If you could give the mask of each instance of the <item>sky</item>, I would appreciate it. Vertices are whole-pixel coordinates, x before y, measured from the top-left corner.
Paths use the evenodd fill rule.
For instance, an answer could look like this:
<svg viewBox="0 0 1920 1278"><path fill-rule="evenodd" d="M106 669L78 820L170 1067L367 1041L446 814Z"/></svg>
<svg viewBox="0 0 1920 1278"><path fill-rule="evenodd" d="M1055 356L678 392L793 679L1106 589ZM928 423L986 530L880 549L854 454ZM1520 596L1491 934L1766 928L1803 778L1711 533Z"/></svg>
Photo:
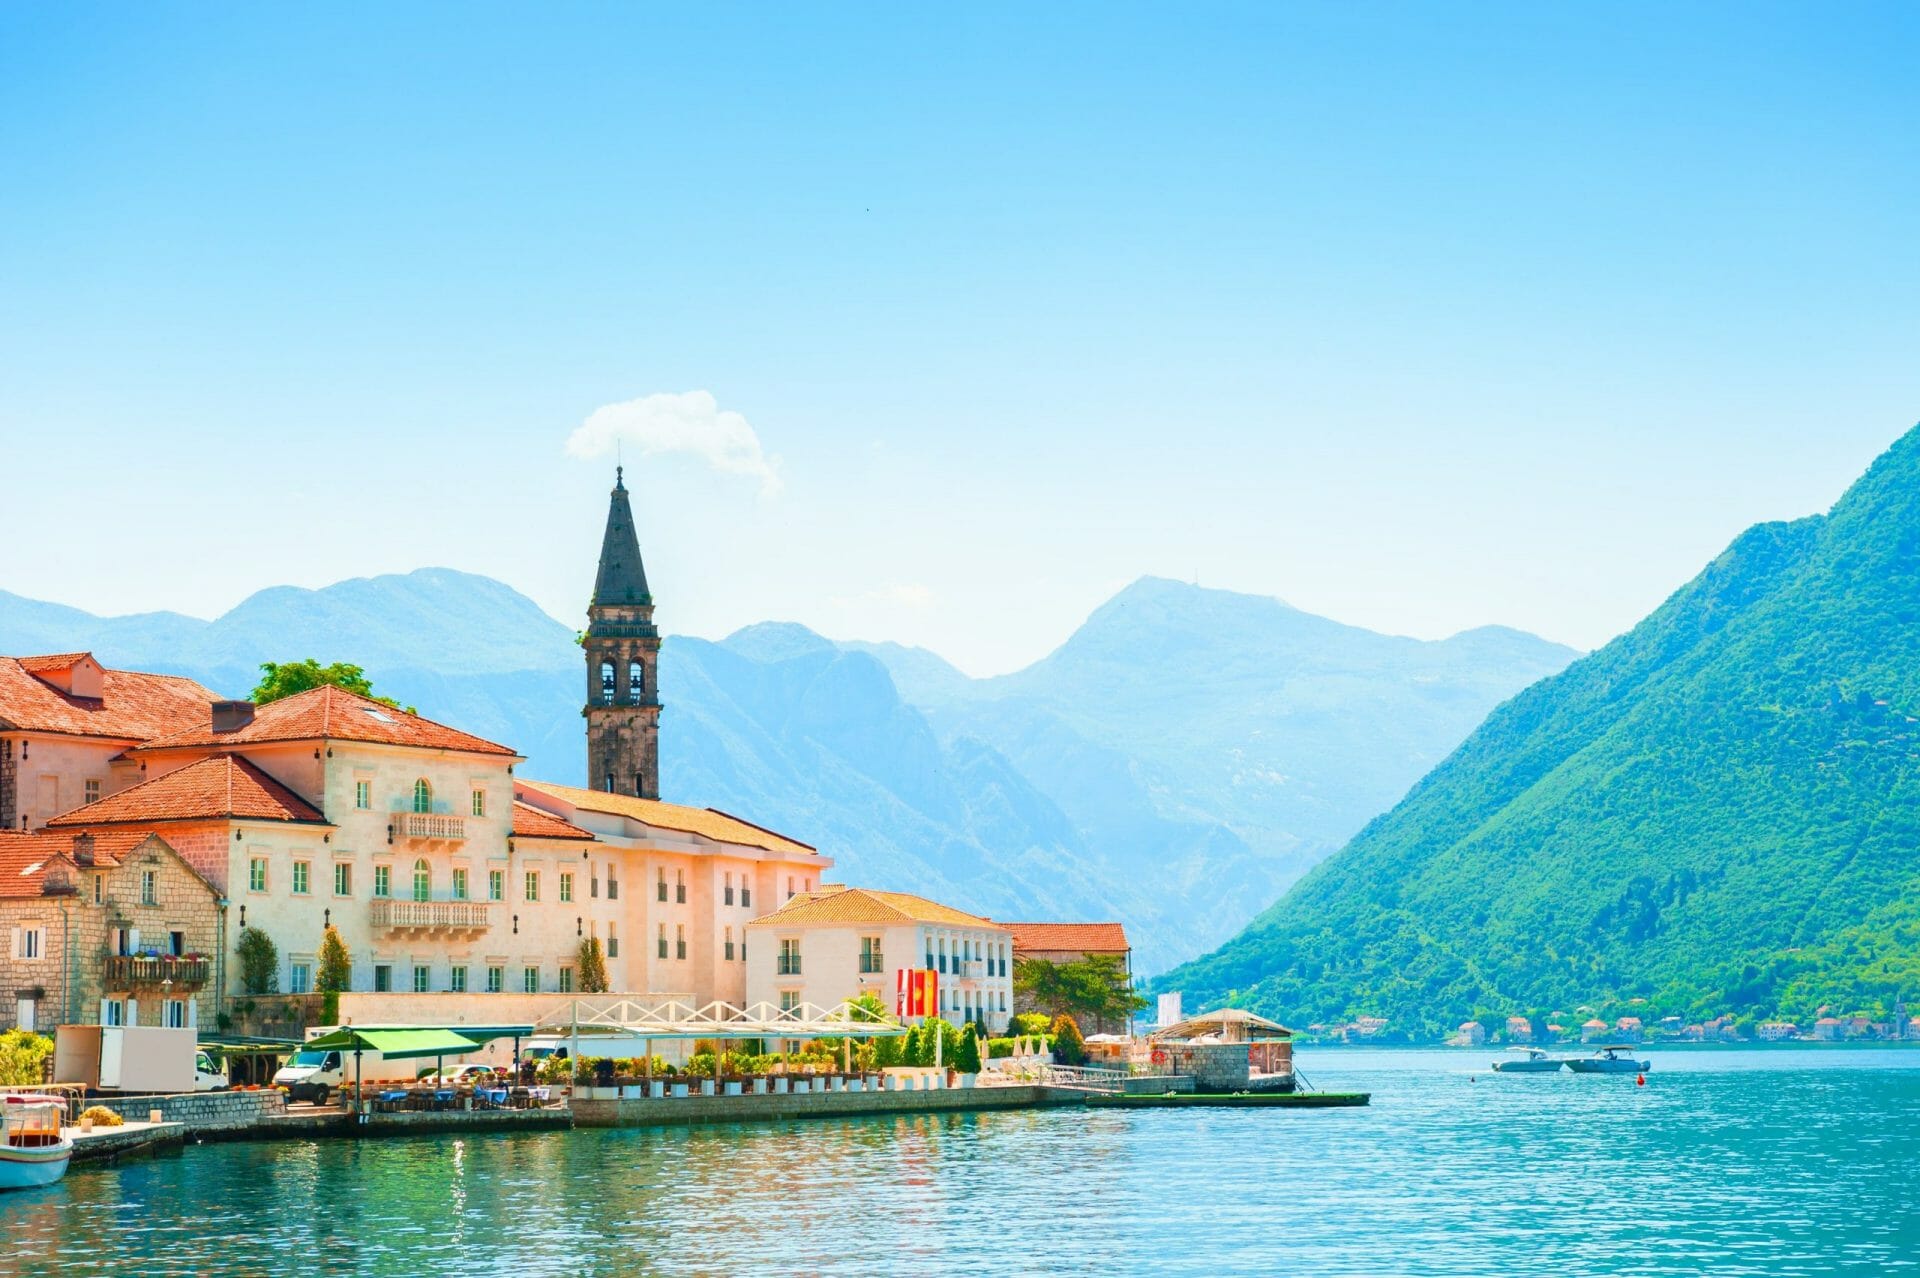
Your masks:
<svg viewBox="0 0 1920 1278"><path fill-rule="evenodd" d="M0 5L0 503L8 543L0 589L110 614L163 608L212 617L257 589L444 565L502 578L572 625L583 615L616 455L626 466L662 627L712 637L767 618L931 647L976 675L1015 669L1045 654L1106 597L1144 573L1267 595L1361 626L1430 638L1497 622L1590 648L1631 626L1751 523L1818 512L1920 416L1920 11L1909 5L1476 6L1404 5L173 5Z"/></svg>

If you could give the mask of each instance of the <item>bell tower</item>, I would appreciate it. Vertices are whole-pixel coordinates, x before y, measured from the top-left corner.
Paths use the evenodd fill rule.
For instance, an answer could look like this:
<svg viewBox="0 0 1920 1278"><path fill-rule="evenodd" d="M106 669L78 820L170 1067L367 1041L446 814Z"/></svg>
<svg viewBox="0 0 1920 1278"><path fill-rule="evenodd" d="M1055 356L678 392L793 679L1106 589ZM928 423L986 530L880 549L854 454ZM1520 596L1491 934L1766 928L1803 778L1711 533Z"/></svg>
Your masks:
<svg viewBox="0 0 1920 1278"><path fill-rule="evenodd" d="M586 719L588 788L652 799L659 798L657 662L660 644L622 467L617 469L583 644L587 671Z"/></svg>

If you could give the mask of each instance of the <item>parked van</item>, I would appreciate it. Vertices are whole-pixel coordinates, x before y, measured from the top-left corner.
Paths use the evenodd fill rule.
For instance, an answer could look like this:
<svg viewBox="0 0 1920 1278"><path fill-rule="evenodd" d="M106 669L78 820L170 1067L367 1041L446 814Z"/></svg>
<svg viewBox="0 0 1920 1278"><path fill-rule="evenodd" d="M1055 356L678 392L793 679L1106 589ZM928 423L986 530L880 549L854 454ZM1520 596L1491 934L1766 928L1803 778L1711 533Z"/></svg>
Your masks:
<svg viewBox="0 0 1920 1278"><path fill-rule="evenodd" d="M354 1082L355 1061L353 1053L336 1050L302 1049L292 1055L273 1077L273 1086L285 1088L292 1101L310 1100L316 1104L325 1104L331 1094L345 1084ZM373 1051L365 1051L360 1054L359 1068L362 1079L368 1082L382 1081L391 1073L382 1055ZM412 1072L402 1075L411 1079Z"/></svg>

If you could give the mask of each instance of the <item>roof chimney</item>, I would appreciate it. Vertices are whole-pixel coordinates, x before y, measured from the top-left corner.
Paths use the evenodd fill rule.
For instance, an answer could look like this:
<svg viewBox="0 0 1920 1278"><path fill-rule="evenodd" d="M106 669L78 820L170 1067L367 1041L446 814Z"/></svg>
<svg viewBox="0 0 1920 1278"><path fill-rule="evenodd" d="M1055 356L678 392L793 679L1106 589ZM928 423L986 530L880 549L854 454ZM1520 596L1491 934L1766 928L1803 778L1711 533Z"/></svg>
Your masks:
<svg viewBox="0 0 1920 1278"><path fill-rule="evenodd" d="M95 862L95 836L89 832L74 835L71 852L72 858L76 865L82 868L92 867Z"/></svg>
<svg viewBox="0 0 1920 1278"><path fill-rule="evenodd" d="M222 700L211 703L211 731L215 733L237 732L254 722L255 703L245 700Z"/></svg>

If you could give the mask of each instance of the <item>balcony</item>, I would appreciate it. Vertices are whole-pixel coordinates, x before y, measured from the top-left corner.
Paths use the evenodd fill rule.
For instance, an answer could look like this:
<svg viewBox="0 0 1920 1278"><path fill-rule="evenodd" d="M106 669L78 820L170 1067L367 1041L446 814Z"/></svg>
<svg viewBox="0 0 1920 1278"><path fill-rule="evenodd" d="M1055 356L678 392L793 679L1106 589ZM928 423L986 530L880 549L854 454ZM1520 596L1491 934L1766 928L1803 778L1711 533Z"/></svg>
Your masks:
<svg viewBox="0 0 1920 1278"><path fill-rule="evenodd" d="M492 927L492 909L490 903L473 901L414 901L382 899L371 903L369 922L374 929L388 932L416 934L485 932Z"/></svg>
<svg viewBox="0 0 1920 1278"><path fill-rule="evenodd" d="M454 815L406 812L395 814L394 829L397 836L409 839L461 842L466 839L465 829L466 817Z"/></svg>
<svg viewBox="0 0 1920 1278"><path fill-rule="evenodd" d="M210 980L211 964L209 959L166 956L129 956L108 956L104 961L103 984L107 990L118 991L160 986L170 980L174 991L201 989Z"/></svg>
<svg viewBox="0 0 1920 1278"><path fill-rule="evenodd" d="M974 980L983 979L987 974L985 960L961 960L956 963L957 974L961 979Z"/></svg>

